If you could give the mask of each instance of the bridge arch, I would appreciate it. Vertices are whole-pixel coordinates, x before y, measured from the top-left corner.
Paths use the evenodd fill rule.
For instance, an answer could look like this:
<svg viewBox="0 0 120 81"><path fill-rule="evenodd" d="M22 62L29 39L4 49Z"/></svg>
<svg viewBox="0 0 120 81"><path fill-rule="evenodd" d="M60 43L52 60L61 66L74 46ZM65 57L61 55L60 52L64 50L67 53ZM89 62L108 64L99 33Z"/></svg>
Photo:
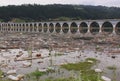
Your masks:
<svg viewBox="0 0 120 81"><path fill-rule="evenodd" d="M16 31L17 24L15 22L14 27L14 31Z"/></svg>
<svg viewBox="0 0 120 81"><path fill-rule="evenodd" d="M11 27L9 23L8 26L8 31L10 31Z"/></svg>
<svg viewBox="0 0 120 81"><path fill-rule="evenodd" d="M11 25L11 31L13 31L13 22Z"/></svg>
<svg viewBox="0 0 120 81"><path fill-rule="evenodd" d="M47 23L44 23L43 26L43 31L46 33L48 29L48 27Z"/></svg>
<svg viewBox="0 0 120 81"><path fill-rule="evenodd" d="M75 34L77 32L78 28L76 23L74 22L72 22L70 26L70 30L72 34Z"/></svg>
<svg viewBox="0 0 120 81"><path fill-rule="evenodd" d="M90 32L94 35L98 34L100 30L100 27L98 23L96 22L92 22L90 25Z"/></svg>
<svg viewBox="0 0 120 81"><path fill-rule="evenodd" d="M18 33L18 29L19 25L17 22L16 26L16 30Z"/></svg>
<svg viewBox="0 0 120 81"><path fill-rule="evenodd" d="M66 33L64 34L68 33L69 29L69 27L68 23L63 23L62 28L63 33Z"/></svg>
<svg viewBox="0 0 120 81"><path fill-rule="evenodd" d="M38 24L34 23L34 28L33 29L35 33L37 30L37 25Z"/></svg>
<svg viewBox="0 0 120 81"><path fill-rule="evenodd" d="M29 26L27 22L26 24L26 30L28 33L29 30Z"/></svg>
<svg viewBox="0 0 120 81"><path fill-rule="evenodd" d="M22 30L24 33L25 29L25 24L22 24Z"/></svg>
<svg viewBox="0 0 120 81"><path fill-rule="evenodd" d="M107 21L103 23L102 26L102 32L105 34L111 34L113 31L113 26L111 22Z"/></svg>
<svg viewBox="0 0 120 81"><path fill-rule="evenodd" d="M118 22L115 27L115 30L116 34L120 35L120 22Z"/></svg>
<svg viewBox="0 0 120 81"><path fill-rule="evenodd" d="M40 22L38 25L38 31L41 32L42 32L42 24Z"/></svg>
<svg viewBox="0 0 120 81"><path fill-rule="evenodd" d="M19 30L21 33L22 29L21 28L22 24L19 24Z"/></svg>
<svg viewBox="0 0 120 81"><path fill-rule="evenodd" d="M60 23L56 23L55 27L55 31L58 33L60 33L61 29L61 27Z"/></svg>
<svg viewBox="0 0 120 81"><path fill-rule="evenodd" d="M87 33L88 29L88 27L87 23L83 22L81 22L79 28L80 33L84 34Z"/></svg>
<svg viewBox="0 0 120 81"><path fill-rule="evenodd" d="M49 31L51 34L54 30L54 25L55 24L51 23L49 25Z"/></svg>
<svg viewBox="0 0 120 81"><path fill-rule="evenodd" d="M30 24L30 32L34 31L33 30L33 26L31 22Z"/></svg>

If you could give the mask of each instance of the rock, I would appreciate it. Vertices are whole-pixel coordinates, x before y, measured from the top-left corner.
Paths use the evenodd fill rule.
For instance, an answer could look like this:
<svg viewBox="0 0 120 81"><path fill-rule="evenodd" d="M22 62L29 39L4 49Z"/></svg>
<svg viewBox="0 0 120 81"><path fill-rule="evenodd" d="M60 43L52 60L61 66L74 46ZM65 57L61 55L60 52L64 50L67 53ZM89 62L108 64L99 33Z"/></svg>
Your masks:
<svg viewBox="0 0 120 81"><path fill-rule="evenodd" d="M93 61L89 60L86 62L93 63Z"/></svg>
<svg viewBox="0 0 120 81"><path fill-rule="evenodd" d="M100 69L95 69L95 72L101 73L103 71Z"/></svg>
<svg viewBox="0 0 120 81"><path fill-rule="evenodd" d="M111 81L111 79L105 76L101 76L101 79L105 81Z"/></svg>
<svg viewBox="0 0 120 81"><path fill-rule="evenodd" d="M29 62L25 61L24 63L23 61L23 65L27 67L30 66L31 66L31 62Z"/></svg>
<svg viewBox="0 0 120 81"><path fill-rule="evenodd" d="M10 70L6 73L9 74L16 74L16 70Z"/></svg>
<svg viewBox="0 0 120 81"><path fill-rule="evenodd" d="M12 75L9 75L8 78L14 81L19 81L19 78Z"/></svg>

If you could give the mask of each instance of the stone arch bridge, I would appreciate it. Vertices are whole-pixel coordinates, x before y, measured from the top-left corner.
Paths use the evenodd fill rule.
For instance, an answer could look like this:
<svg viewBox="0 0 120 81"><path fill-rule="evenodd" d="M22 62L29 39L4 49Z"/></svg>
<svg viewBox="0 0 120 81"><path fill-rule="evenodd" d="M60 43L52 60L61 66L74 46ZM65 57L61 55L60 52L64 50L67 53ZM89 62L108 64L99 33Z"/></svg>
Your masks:
<svg viewBox="0 0 120 81"><path fill-rule="evenodd" d="M66 35L64 34L81 35L92 35L107 34L112 34L119 35L120 33L120 20L118 19L105 19L103 20L85 20L69 21L57 21L41 22L26 22L20 23L6 22L8 23L2 22L0 24L0 32L17 32L28 33L26 32L31 33L41 33L56 34L62 34Z"/></svg>

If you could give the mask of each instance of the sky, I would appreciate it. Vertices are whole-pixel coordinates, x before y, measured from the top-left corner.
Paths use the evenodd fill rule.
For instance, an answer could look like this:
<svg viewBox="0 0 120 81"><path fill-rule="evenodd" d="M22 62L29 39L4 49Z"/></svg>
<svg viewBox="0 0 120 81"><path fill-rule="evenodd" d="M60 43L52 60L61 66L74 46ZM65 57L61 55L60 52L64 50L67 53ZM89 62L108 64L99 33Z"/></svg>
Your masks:
<svg viewBox="0 0 120 81"><path fill-rule="evenodd" d="M29 4L39 4L43 5L50 4L73 4L80 5L78 4L83 5L96 5L94 6L101 5L110 7L114 6L115 7L120 7L120 0L0 0L0 6L14 5Z"/></svg>

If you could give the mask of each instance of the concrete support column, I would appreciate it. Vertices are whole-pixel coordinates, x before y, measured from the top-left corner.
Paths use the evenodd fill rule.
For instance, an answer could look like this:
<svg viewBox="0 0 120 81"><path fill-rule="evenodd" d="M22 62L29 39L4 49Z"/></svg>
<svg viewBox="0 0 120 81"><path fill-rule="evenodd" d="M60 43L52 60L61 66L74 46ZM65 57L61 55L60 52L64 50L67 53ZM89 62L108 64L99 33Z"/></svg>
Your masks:
<svg viewBox="0 0 120 81"><path fill-rule="evenodd" d="M47 25L47 32L45 33L52 33L49 31L50 27L51 26Z"/></svg>
<svg viewBox="0 0 120 81"><path fill-rule="evenodd" d="M4 33L4 25L3 23L2 30Z"/></svg>
<svg viewBox="0 0 120 81"><path fill-rule="evenodd" d="M1 31L3 31L3 24L1 24Z"/></svg>
<svg viewBox="0 0 120 81"><path fill-rule="evenodd" d="M12 32L14 32L14 23L12 26Z"/></svg>
<svg viewBox="0 0 120 81"><path fill-rule="evenodd" d="M116 34L115 29L116 31L116 25L113 25L113 30L112 34Z"/></svg>
<svg viewBox="0 0 120 81"><path fill-rule="evenodd" d="M13 32L15 32L15 24L13 27Z"/></svg>
<svg viewBox="0 0 120 81"><path fill-rule="evenodd" d="M6 25L5 23L5 33L6 31L7 23Z"/></svg>
<svg viewBox="0 0 120 81"><path fill-rule="evenodd" d="M4 25L4 31L5 33L6 26L6 22Z"/></svg>
<svg viewBox="0 0 120 81"><path fill-rule="evenodd" d="M102 25L98 25L100 26L99 29L100 27L99 32L100 33L102 33Z"/></svg>
<svg viewBox="0 0 120 81"><path fill-rule="evenodd" d="M19 23L17 28L19 33L20 29L20 24Z"/></svg>
<svg viewBox="0 0 120 81"><path fill-rule="evenodd" d="M62 24L60 24L60 29L61 27L60 32L61 35L63 32L62 28L63 28Z"/></svg>
<svg viewBox="0 0 120 81"><path fill-rule="evenodd" d="M53 28L53 33L57 33L55 31L55 24L53 24L54 30Z"/></svg>
<svg viewBox="0 0 120 81"><path fill-rule="evenodd" d="M5 25L4 31L6 32L6 22Z"/></svg>
<svg viewBox="0 0 120 81"><path fill-rule="evenodd" d="M28 22L28 32L30 32L30 24Z"/></svg>
<svg viewBox="0 0 120 81"><path fill-rule="evenodd" d="M16 30L16 26L14 26L14 33Z"/></svg>
<svg viewBox="0 0 120 81"><path fill-rule="evenodd" d="M18 27L16 23L16 27L15 31L17 32L17 29Z"/></svg>
<svg viewBox="0 0 120 81"><path fill-rule="evenodd" d="M13 23L13 32L15 32L15 25Z"/></svg>
<svg viewBox="0 0 120 81"><path fill-rule="evenodd" d="M90 23L88 23L88 30L86 34L85 32L85 36L88 36L86 37L90 36L91 38L92 35L90 31L91 30Z"/></svg>
<svg viewBox="0 0 120 81"><path fill-rule="evenodd" d="M16 32L18 32L18 24L16 27Z"/></svg>
<svg viewBox="0 0 120 81"><path fill-rule="evenodd" d="M22 32L25 32L25 24L23 22L22 28Z"/></svg>
<svg viewBox="0 0 120 81"><path fill-rule="evenodd" d="M0 24L0 32L1 30L1 22Z"/></svg>
<svg viewBox="0 0 120 81"><path fill-rule="evenodd" d="M25 27L25 31L28 32L28 24L26 22Z"/></svg>
<svg viewBox="0 0 120 81"><path fill-rule="evenodd" d="M35 29L34 23L32 23L32 32L34 32L34 27Z"/></svg>
<svg viewBox="0 0 120 81"><path fill-rule="evenodd" d="M26 32L26 26L24 22L24 32Z"/></svg>
<svg viewBox="0 0 120 81"><path fill-rule="evenodd" d="M36 27L37 27L36 31L38 34L39 31L38 26L39 28L39 23L36 23Z"/></svg>
<svg viewBox="0 0 120 81"><path fill-rule="evenodd" d="M21 27L19 23L18 25L18 32L20 32L20 27Z"/></svg>
<svg viewBox="0 0 120 81"><path fill-rule="evenodd" d="M87 33L90 33L90 24L88 24L88 29Z"/></svg>
<svg viewBox="0 0 120 81"><path fill-rule="evenodd" d="M72 25L68 24L69 29L68 32L70 35L71 31L70 26Z"/></svg>
<svg viewBox="0 0 120 81"><path fill-rule="evenodd" d="M9 31L10 27L8 24L7 29L7 31L10 32L10 29Z"/></svg>
<svg viewBox="0 0 120 81"><path fill-rule="evenodd" d="M4 31L5 28L5 23L3 27L3 33L5 30Z"/></svg>
<svg viewBox="0 0 120 81"><path fill-rule="evenodd" d="M5 33L7 29L7 22L5 25Z"/></svg>
<svg viewBox="0 0 120 81"><path fill-rule="evenodd" d="M78 33L80 33L79 28L80 25L77 25L77 29L78 27L77 32Z"/></svg>
<svg viewBox="0 0 120 81"><path fill-rule="evenodd" d="M14 31L14 23L11 30L12 30L13 33Z"/></svg>
<svg viewBox="0 0 120 81"><path fill-rule="evenodd" d="M0 31L2 31L2 26L0 22Z"/></svg>
<svg viewBox="0 0 120 81"><path fill-rule="evenodd" d="M12 24L10 24L10 32L12 32Z"/></svg>
<svg viewBox="0 0 120 81"><path fill-rule="evenodd" d="M3 26L3 33L5 30L5 23Z"/></svg>
<svg viewBox="0 0 120 81"><path fill-rule="evenodd" d="M6 24L6 33L8 30L8 26Z"/></svg>
<svg viewBox="0 0 120 81"><path fill-rule="evenodd" d="M0 24L0 31L2 31L2 24Z"/></svg>
<svg viewBox="0 0 120 81"><path fill-rule="evenodd" d="M44 33L43 26L44 26L42 22L42 31L40 32Z"/></svg>
<svg viewBox="0 0 120 81"><path fill-rule="evenodd" d="M20 27L20 32L22 32L22 23Z"/></svg>
<svg viewBox="0 0 120 81"><path fill-rule="evenodd" d="M2 30L4 33L4 25L3 23Z"/></svg>

